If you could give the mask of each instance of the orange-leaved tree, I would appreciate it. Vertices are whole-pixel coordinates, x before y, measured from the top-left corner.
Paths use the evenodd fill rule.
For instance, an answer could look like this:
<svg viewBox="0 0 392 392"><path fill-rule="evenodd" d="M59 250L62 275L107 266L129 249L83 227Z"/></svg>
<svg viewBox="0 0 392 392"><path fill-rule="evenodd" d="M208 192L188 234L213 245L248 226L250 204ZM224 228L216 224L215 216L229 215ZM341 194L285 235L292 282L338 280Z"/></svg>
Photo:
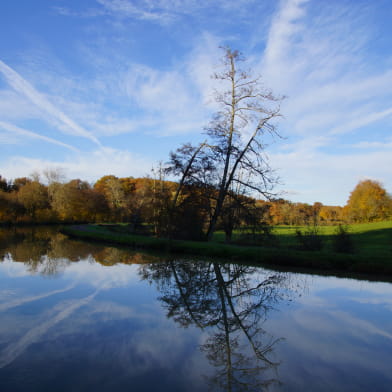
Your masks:
<svg viewBox="0 0 392 392"><path fill-rule="evenodd" d="M352 192L345 208L349 219L354 222L369 222L379 220L384 220L390 218L392 215L392 199L380 182L368 179L359 182Z"/></svg>

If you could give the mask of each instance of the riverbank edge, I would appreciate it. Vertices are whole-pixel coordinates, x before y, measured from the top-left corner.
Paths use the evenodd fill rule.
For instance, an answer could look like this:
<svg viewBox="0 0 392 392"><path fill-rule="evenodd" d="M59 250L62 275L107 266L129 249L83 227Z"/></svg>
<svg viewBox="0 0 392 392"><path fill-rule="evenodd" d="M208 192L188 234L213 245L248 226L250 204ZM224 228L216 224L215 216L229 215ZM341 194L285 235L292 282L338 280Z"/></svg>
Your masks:
<svg viewBox="0 0 392 392"><path fill-rule="evenodd" d="M168 253L221 258L230 261L239 261L255 263L272 267L303 268L321 271L373 274L392 277L392 262L383 258L366 259L358 254L347 254L322 251L303 251L291 249L265 247L257 246L242 246L219 243L172 240L132 234L115 233L98 226L85 224L81 225L65 226L61 228L61 232L69 237L108 244L126 246L135 249L148 249L158 251L163 251Z"/></svg>

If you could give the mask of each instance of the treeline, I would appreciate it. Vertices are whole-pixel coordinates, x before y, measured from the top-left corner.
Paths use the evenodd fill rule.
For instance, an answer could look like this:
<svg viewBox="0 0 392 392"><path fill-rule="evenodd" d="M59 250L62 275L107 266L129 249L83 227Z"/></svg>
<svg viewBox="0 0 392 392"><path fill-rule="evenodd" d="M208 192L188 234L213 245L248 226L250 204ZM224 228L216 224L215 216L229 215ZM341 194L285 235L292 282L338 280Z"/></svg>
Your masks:
<svg viewBox="0 0 392 392"><path fill-rule="evenodd" d="M135 178L131 177L121 178L111 175L104 176L93 184L77 179L66 182L48 179L44 183L36 175L31 178L27 177L18 178L14 180L8 181L0 176L0 223L41 223L132 222L136 224L140 222L151 223L156 219L156 215L163 196L163 190L168 193L176 185L167 181L161 181L149 178Z"/></svg>
<svg viewBox="0 0 392 392"><path fill-rule="evenodd" d="M0 223L6 224L85 223L125 222L136 232L150 232L158 236L170 236L181 238L203 239L203 233L207 220L211 217L214 203L212 196L217 191L205 189L197 186L182 186L180 193L177 183L164 180L163 170L159 169L159 178L135 178L131 177L119 178L113 175L104 176L92 184L77 178L67 182L60 179L61 175L55 171L44 173L45 181L41 181L41 177L37 173L32 176L8 180L0 176ZM175 196L176 206L172 205ZM226 214L225 219L230 215ZM232 224L234 229L234 220Z"/></svg>
<svg viewBox="0 0 392 392"><path fill-rule="evenodd" d="M362 223L387 220L392 218L392 197L389 195L380 182L368 179L359 182L351 193L345 206L328 206L318 202L311 205L304 203L294 203L287 200L281 199L270 202L258 202L267 205L265 220L270 224L277 225L308 225L315 224L334 225L352 223Z"/></svg>
<svg viewBox="0 0 392 392"><path fill-rule="evenodd" d="M52 172L45 181L41 181L38 175L8 181L0 176L0 223L30 223L125 222L134 227L135 231L149 230L160 236L172 236L176 238L202 239L204 230L213 213L216 201L217 190L206 187L188 186L181 188L181 194L177 195L178 183L166 181L161 173L155 178L137 178L129 177L121 178L111 175L104 176L93 184L77 179L65 182L57 178L56 173ZM327 206L317 202L312 205L304 203L296 203L281 199L265 201L230 192L226 198L217 228L224 230L229 240L233 230L244 226L256 229L268 225L316 225L374 221L390 219L392 215L392 200L380 183L370 180L360 182L351 194L346 206ZM178 202L173 209L173 198Z"/></svg>
<svg viewBox="0 0 392 392"><path fill-rule="evenodd" d="M37 226L35 227L16 227L11 230L0 229L0 247L4 256L0 261L4 261L8 258L12 258L13 261L25 263L30 272L50 276L61 272L69 265L81 259L85 259L92 256L96 262L106 266L121 263L127 264L136 263L136 264L151 263L155 261L159 261L159 257L151 255L134 252L116 247L111 247L101 246L93 242L87 242L83 243L75 241L60 233L57 229L46 226Z"/></svg>

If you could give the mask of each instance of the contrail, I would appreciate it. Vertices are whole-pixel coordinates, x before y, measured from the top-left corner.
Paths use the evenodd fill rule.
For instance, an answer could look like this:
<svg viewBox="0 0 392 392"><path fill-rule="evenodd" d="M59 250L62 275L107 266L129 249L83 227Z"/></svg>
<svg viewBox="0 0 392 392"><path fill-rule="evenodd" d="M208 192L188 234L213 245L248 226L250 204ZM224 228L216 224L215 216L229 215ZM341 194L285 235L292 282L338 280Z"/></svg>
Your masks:
<svg viewBox="0 0 392 392"><path fill-rule="evenodd" d="M101 147L101 144L97 138L88 131L76 123L60 110L53 105L44 95L39 92L26 80L14 70L2 61L0 59L0 71L3 75L9 84L16 91L22 94L38 107L62 124L69 133L89 139Z"/></svg>
<svg viewBox="0 0 392 392"><path fill-rule="evenodd" d="M383 111L370 113L338 126L332 129L331 134L338 134L347 133L358 128L360 128L378 121L384 118L392 115L392 107Z"/></svg>
<svg viewBox="0 0 392 392"><path fill-rule="evenodd" d="M1 128L9 132L15 133L26 136L31 138L38 139L67 148L73 151L78 152L80 151L76 148L68 144L59 141L55 139L44 136L28 130L23 129L12 124L7 123L2 121L0 121L0 128Z"/></svg>

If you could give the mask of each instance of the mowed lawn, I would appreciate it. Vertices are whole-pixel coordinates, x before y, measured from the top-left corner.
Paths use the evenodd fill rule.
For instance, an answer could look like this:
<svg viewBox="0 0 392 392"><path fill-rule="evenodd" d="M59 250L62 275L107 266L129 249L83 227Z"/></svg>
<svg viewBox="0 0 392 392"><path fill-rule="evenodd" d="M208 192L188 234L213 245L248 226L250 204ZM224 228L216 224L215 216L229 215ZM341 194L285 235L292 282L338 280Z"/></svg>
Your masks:
<svg viewBox="0 0 392 392"><path fill-rule="evenodd" d="M359 253L364 256L373 257L379 257L392 258L392 221L379 222L359 224L353 224L345 226L352 240L354 248L354 253ZM275 226L272 230L272 234L277 237L278 243L282 248L294 248L299 246L298 240L296 234L298 229L304 234L313 228L306 226ZM321 236L324 245L323 250L328 251L332 251L333 238L336 234L338 226L317 226L317 235ZM217 232L214 236L214 240L219 242L224 241L224 232ZM237 231L233 237L234 241L239 238L240 234Z"/></svg>

